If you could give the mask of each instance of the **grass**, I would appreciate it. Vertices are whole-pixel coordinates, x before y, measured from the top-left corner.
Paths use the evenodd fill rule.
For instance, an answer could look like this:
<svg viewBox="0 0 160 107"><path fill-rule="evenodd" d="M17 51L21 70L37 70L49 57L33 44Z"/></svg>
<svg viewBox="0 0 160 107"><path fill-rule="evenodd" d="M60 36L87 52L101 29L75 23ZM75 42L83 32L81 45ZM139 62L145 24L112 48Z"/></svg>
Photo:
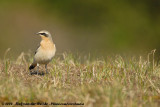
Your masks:
<svg viewBox="0 0 160 107"><path fill-rule="evenodd" d="M90 60L86 58L82 63L81 58L75 58L74 55L65 53L61 56L56 56L53 60L48 67L50 74L42 76L36 75L30 75L28 68L31 63L32 57L28 54L22 53L16 61L12 61L8 59L4 58L4 60L0 61L0 103L12 102L14 104L17 102L29 103L32 102L38 103L37 102L45 103L43 102L51 103L49 102L62 103L84 103L85 107L99 106L106 107L135 107L139 106L150 107L158 107L160 104L160 64L154 61L154 51L149 54L147 58L144 57L134 58L135 57L125 58L118 55L114 57L109 57L100 59ZM44 67L41 67L41 71L44 71ZM38 105L33 106L38 107Z"/></svg>

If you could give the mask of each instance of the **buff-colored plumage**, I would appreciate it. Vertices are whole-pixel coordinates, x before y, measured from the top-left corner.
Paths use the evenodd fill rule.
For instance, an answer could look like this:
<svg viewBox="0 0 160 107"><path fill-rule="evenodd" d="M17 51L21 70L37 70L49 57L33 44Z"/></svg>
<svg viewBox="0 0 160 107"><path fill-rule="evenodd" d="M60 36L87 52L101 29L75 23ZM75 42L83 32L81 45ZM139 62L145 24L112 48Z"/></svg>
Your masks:
<svg viewBox="0 0 160 107"><path fill-rule="evenodd" d="M29 69L30 69L30 70L35 68L37 65L41 64L45 64L46 68L46 73L47 71L47 65L53 58L55 54L56 50L55 44L53 42L51 35L48 31L42 30L44 31L41 31L37 34L40 35L42 40L41 39L40 45L36 51L35 53L34 60L32 64Z"/></svg>

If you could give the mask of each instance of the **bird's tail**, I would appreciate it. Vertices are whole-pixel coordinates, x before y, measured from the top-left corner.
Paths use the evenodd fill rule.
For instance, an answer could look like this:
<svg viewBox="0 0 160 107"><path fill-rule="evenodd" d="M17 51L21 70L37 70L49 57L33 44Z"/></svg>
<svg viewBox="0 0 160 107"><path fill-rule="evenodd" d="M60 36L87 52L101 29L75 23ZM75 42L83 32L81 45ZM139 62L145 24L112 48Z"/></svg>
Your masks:
<svg viewBox="0 0 160 107"><path fill-rule="evenodd" d="M30 70L34 69L37 65L38 64L33 64L35 63L31 64L31 66L29 67L29 71Z"/></svg>

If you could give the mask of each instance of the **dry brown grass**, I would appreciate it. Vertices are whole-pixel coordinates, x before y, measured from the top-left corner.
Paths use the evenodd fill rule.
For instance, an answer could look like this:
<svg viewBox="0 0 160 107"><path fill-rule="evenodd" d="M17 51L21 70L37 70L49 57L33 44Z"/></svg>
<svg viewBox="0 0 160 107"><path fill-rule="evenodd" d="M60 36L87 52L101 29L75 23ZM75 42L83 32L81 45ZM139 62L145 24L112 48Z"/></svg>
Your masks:
<svg viewBox="0 0 160 107"><path fill-rule="evenodd" d="M114 57L116 58L110 58L110 57L99 60L86 60L82 63L77 57L77 59L71 54L63 54L62 57L58 56L50 63L48 68L50 72L48 75L41 76L37 75L30 75L28 67L31 62L31 56L22 53L16 61L12 61L6 58L0 62L0 103L10 102L14 103L19 102L44 102L51 103L49 102L64 103L73 103L75 102L80 103L84 103L84 106L88 107L97 106L130 107L138 106L157 107L160 103L160 64L155 65L155 61L146 60L141 57L139 59L133 58L126 59L119 56ZM41 71L45 71L43 67L41 67ZM37 105L33 107L39 107Z"/></svg>

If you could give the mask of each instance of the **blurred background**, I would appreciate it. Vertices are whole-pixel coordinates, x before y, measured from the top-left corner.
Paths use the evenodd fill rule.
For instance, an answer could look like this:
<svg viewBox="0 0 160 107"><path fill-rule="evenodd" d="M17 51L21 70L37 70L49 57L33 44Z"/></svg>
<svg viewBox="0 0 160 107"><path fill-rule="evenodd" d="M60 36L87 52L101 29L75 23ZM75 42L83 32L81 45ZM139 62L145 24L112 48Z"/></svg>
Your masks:
<svg viewBox="0 0 160 107"><path fill-rule="evenodd" d="M43 29L50 31L57 48L57 53L62 53L68 51L75 53L88 53L100 55L107 55L108 53L139 52L148 52L156 48L159 53L160 49L160 0L119 0L72 0L34 0L0 0L0 57L3 58L5 51L10 47L12 55L17 56L22 52L26 52L30 51L34 53L41 38L35 34Z"/></svg>

